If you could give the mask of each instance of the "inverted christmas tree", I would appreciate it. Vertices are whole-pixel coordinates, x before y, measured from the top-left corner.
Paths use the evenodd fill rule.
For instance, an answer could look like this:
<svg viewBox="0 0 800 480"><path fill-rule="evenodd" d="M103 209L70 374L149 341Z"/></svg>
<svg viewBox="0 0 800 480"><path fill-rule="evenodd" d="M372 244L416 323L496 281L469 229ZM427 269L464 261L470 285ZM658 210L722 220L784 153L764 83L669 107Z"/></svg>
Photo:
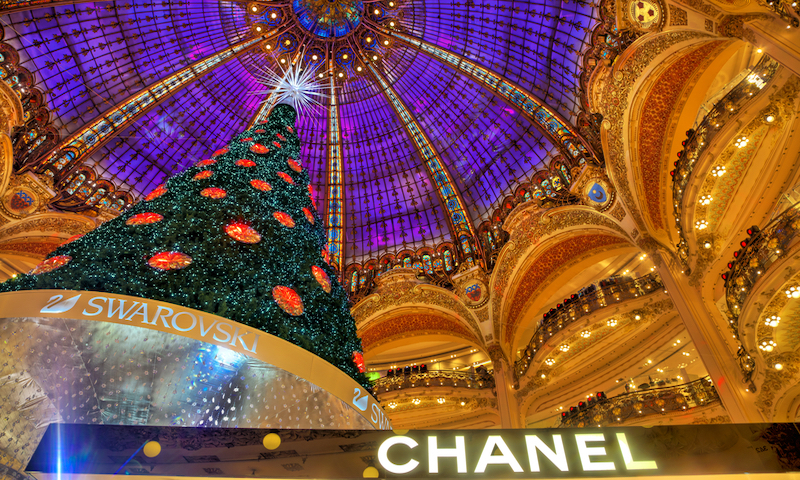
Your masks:
<svg viewBox="0 0 800 480"><path fill-rule="evenodd" d="M361 343L347 305L346 294L325 260L325 232L314 209L308 173L299 162L300 144L293 127L297 114L290 105L277 105L266 122L246 131L211 156L159 186L133 208L86 235L60 247L30 273L0 284L0 291L51 289L101 291L160 300L216 314L270 333L310 351L341 369L366 387L369 383L359 370Z"/></svg>

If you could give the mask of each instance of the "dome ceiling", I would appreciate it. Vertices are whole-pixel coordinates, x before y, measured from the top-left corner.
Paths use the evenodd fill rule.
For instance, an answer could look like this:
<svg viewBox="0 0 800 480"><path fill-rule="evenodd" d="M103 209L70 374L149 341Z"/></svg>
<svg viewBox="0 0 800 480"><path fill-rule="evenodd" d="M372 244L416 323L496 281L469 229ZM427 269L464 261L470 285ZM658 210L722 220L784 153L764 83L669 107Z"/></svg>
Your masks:
<svg viewBox="0 0 800 480"><path fill-rule="evenodd" d="M265 89L257 80L260 71L298 60L322 73L326 93L335 92L322 106L301 115L296 124L303 144L302 163L310 170L320 212L324 217L340 193L343 222L343 265L453 239L459 229L475 229L517 185L527 181L568 148L558 135L579 112L581 61L597 19L597 9L584 1L539 0L535 1L305 0L262 2L121 0L105 2L65 4L56 1L6 15L5 41L18 50L21 64L33 73L62 139L87 132L94 119L104 116L113 120L92 130L91 147L77 157L98 174L139 198L172 174L205 157L264 114L261 104L268 96L249 93ZM513 88L503 96L492 78L506 79L543 104L522 115ZM147 90L160 100L124 107L126 99ZM174 80L174 90L159 90L159 82L197 62L191 70ZM337 163L331 148L338 122L341 161ZM475 65L494 73L484 85ZM465 221L459 228L452 216L462 211ZM112 121L122 113L125 121Z"/></svg>

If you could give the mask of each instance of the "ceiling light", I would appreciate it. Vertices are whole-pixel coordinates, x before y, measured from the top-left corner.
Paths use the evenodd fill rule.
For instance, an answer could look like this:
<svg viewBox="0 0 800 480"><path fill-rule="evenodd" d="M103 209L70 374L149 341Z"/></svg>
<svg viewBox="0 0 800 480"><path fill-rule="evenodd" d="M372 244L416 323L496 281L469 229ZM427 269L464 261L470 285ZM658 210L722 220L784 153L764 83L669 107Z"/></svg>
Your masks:
<svg viewBox="0 0 800 480"><path fill-rule="evenodd" d="M710 194L708 195L702 195L700 198L700 202L702 205L706 205L710 204L713 200L713 198Z"/></svg>
<svg viewBox="0 0 800 480"><path fill-rule="evenodd" d="M348 60L348 56L347 54L343 54L342 58L346 60L347 58Z"/></svg>
<svg viewBox="0 0 800 480"><path fill-rule="evenodd" d="M787 298L800 298L800 287L796 286L793 286L784 292L787 296Z"/></svg>
<svg viewBox="0 0 800 480"><path fill-rule="evenodd" d="M567 344L563 344L559 346L559 350L563 352L567 352L570 348L571 347Z"/></svg>
<svg viewBox="0 0 800 480"><path fill-rule="evenodd" d="M377 61L378 57L377 56L373 56L372 59L373 61Z"/></svg>
<svg viewBox="0 0 800 480"><path fill-rule="evenodd" d="M321 72L318 76L319 78L323 78L324 74L322 73Z"/></svg>
<svg viewBox="0 0 800 480"><path fill-rule="evenodd" d="M362 67L360 66L358 66L357 69L358 72L361 72L362 71Z"/></svg>
<svg viewBox="0 0 800 480"><path fill-rule="evenodd" d="M615 327L617 324L617 320L615 319L610 319L607 321L607 325L610 327Z"/></svg>
<svg viewBox="0 0 800 480"><path fill-rule="evenodd" d="M338 75L339 78L342 78L343 77L343 73L341 72L339 72Z"/></svg>
<svg viewBox="0 0 800 480"><path fill-rule="evenodd" d="M277 14L273 12L270 16L273 20L274 19L277 17Z"/></svg>
<svg viewBox="0 0 800 480"><path fill-rule="evenodd" d="M708 227L707 221L705 220L700 220L695 223L695 225L696 229L701 230L702 230Z"/></svg>
<svg viewBox="0 0 800 480"><path fill-rule="evenodd" d="M318 58L318 56L316 55L312 55L312 60L316 61Z"/></svg>
<svg viewBox="0 0 800 480"><path fill-rule="evenodd" d="M635 315L635 320L640 320L641 318L641 316L639 315Z"/></svg>
<svg viewBox="0 0 800 480"><path fill-rule="evenodd" d="M259 9L255 6L254 6L250 9L254 12L255 12Z"/></svg>
<svg viewBox="0 0 800 480"><path fill-rule="evenodd" d="M746 147L746 146L749 141L748 137L743 136L743 137L738 138L735 143L736 146L740 149Z"/></svg>
<svg viewBox="0 0 800 480"><path fill-rule="evenodd" d="M284 64L285 63L285 59L281 58L283 59L280 59L280 63Z"/></svg>
<svg viewBox="0 0 800 480"><path fill-rule="evenodd" d="M591 336L591 332L589 330L585 330L581 332L580 335L583 338L588 338Z"/></svg>
<svg viewBox="0 0 800 480"><path fill-rule="evenodd" d="M777 345L773 340L769 339L770 340L764 340L759 344L758 348L766 352L772 352Z"/></svg>
<svg viewBox="0 0 800 480"><path fill-rule="evenodd" d="M549 358L545 360L545 364L549 366L550 366L554 365L555 361L554 359L550 358Z"/></svg>
<svg viewBox="0 0 800 480"><path fill-rule="evenodd" d="M389 41L387 40L385 40L384 42L385 43L383 44L388 46L389 45Z"/></svg>
<svg viewBox="0 0 800 480"><path fill-rule="evenodd" d="M368 37L365 38L365 39L367 43L371 43L372 42L372 38L368 36Z"/></svg>
<svg viewBox="0 0 800 480"><path fill-rule="evenodd" d="M765 121L768 123L770 123L774 122L775 118L775 116L771 114L769 114L765 117Z"/></svg>
<svg viewBox="0 0 800 480"><path fill-rule="evenodd" d="M710 249L712 246L712 242L708 240L706 240L703 245L705 249Z"/></svg>
<svg viewBox="0 0 800 480"><path fill-rule="evenodd" d="M781 370L783 369L783 365L779 363L776 363L774 366L775 369L780 371Z"/></svg>
<svg viewBox="0 0 800 480"><path fill-rule="evenodd" d="M765 324L769 327L776 327L779 325L781 317L775 315L771 315L765 319Z"/></svg>
<svg viewBox="0 0 800 480"><path fill-rule="evenodd" d="M713 168L711 172L713 176L718 177L719 177L723 176L726 172L726 170L724 166L718 165Z"/></svg>
<svg viewBox="0 0 800 480"><path fill-rule="evenodd" d="M256 29L257 32L259 32L263 29L259 26L257 26Z"/></svg>
<svg viewBox="0 0 800 480"><path fill-rule="evenodd" d="M375 15L380 15L380 11L379 9L375 9L374 12Z"/></svg>
<svg viewBox="0 0 800 480"><path fill-rule="evenodd" d="M266 47L269 51L272 47L272 46L268 44L267 46L266 44Z"/></svg>
<svg viewBox="0 0 800 480"><path fill-rule="evenodd" d="M394 27L395 25L395 23L394 22L390 22L390 27Z"/></svg>

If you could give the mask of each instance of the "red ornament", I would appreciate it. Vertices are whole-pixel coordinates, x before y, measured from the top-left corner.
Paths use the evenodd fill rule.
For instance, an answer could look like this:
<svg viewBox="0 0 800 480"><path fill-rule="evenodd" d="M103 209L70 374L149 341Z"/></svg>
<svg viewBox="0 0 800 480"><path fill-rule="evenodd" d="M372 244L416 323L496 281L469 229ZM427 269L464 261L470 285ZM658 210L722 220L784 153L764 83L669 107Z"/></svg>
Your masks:
<svg viewBox="0 0 800 480"><path fill-rule="evenodd" d="M322 249L321 253L323 260L328 264L330 264L330 255L326 244Z"/></svg>
<svg viewBox="0 0 800 480"><path fill-rule="evenodd" d="M192 263L192 258L184 253L171 251L172 252L161 252L154 255L148 260L148 265L154 268L165 271L182 269L188 266Z"/></svg>
<svg viewBox="0 0 800 480"><path fill-rule="evenodd" d="M302 167L300 165L297 161L293 159L290 159L287 161L291 169L298 173L302 171Z"/></svg>
<svg viewBox="0 0 800 480"><path fill-rule="evenodd" d="M284 141L285 141L285 137L279 133L276 134L276 135L279 140Z"/></svg>
<svg viewBox="0 0 800 480"><path fill-rule="evenodd" d="M282 147L277 141L273 141L272 144L278 148L282 148Z"/></svg>
<svg viewBox="0 0 800 480"><path fill-rule="evenodd" d="M233 223L225 226L225 232L234 239L243 243L252 244L258 243L261 239L260 234L255 230L249 226L242 223Z"/></svg>
<svg viewBox="0 0 800 480"><path fill-rule="evenodd" d="M331 293L331 284L330 279L326 272L321 268L315 265L312 268L312 273L314 277L321 286L326 293Z"/></svg>
<svg viewBox="0 0 800 480"><path fill-rule="evenodd" d="M257 165L254 161L247 159L240 159L235 162L236 166L248 167L252 167Z"/></svg>
<svg viewBox="0 0 800 480"><path fill-rule="evenodd" d="M353 355L352 359L357 368L359 372L363 373L366 371L365 364L363 357L363 355L361 352L355 351Z"/></svg>
<svg viewBox="0 0 800 480"><path fill-rule="evenodd" d="M310 210L304 207L302 210L306 217L309 222L313 225L315 224L315 220L313 215Z"/></svg>
<svg viewBox="0 0 800 480"><path fill-rule="evenodd" d="M261 144L257 143L255 143L249 147L250 151L257 154L265 154L269 152L269 149L265 146Z"/></svg>
<svg viewBox="0 0 800 480"><path fill-rule="evenodd" d="M126 225L142 225L155 223L160 221L164 218L162 215L152 212L146 212L144 213L137 214L131 217L126 221Z"/></svg>
<svg viewBox="0 0 800 480"><path fill-rule="evenodd" d="M255 130L255 133L263 133L267 132L263 129L259 129Z"/></svg>
<svg viewBox="0 0 800 480"><path fill-rule="evenodd" d="M152 192L145 197L145 201L150 201L155 199L161 196L166 193L167 193L167 189L164 186L164 184L162 184L158 186Z"/></svg>
<svg viewBox="0 0 800 480"><path fill-rule="evenodd" d="M252 141L254 139L251 137L247 137L239 140L239 141L243 143L246 142Z"/></svg>
<svg viewBox="0 0 800 480"><path fill-rule="evenodd" d="M78 234L70 237L65 241L61 244L61 246L66 245L84 236L83 234Z"/></svg>
<svg viewBox="0 0 800 480"><path fill-rule="evenodd" d="M214 199L218 199L225 198L227 194L225 190L215 187L203 189L200 193L202 196Z"/></svg>
<svg viewBox="0 0 800 480"><path fill-rule="evenodd" d="M217 163L216 162L216 160L212 159L205 159L200 161L195 164L196 167L203 167Z"/></svg>
<svg viewBox="0 0 800 480"><path fill-rule="evenodd" d="M311 184L308 185L308 190L309 196L313 197L314 193L314 190Z"/></svg>
<svg viewBox="0 0 800 480"><path fill-rule="evenodd" d="M226 153L228 153L229 149L227 147L223 147L223 148L216 150L212 155L212 157L216 157L222 155Z"/></svg>
<svg viewBox="0 0 800 480"><path fill-rule="evenodd" d="M65 265L71 261L73 257L65 255L57 256L45 260L40 263L29 272L32 275L36 275L53 271Z"/></svg>
<svg viewBox="0 0 800 480"><path fill-rule="evenodd" d="M292 133L294 132L292 127L290 126L286 126L287 131L290 131L288 132Z"/></svg>
<svg viewBox="0 0 800 480"><path fill-rule="evenodd" d="M288 314L294 316L298 316L303 314L303 305L300 297L293 289L283 286L275 286L272 291L273 297L277 304L282 309Z"/></svg>
<svg viewBox="0 0 800 480"><path fill-rule="evenodd" d="M279 177L290 184L294 184L293 178L284 172L280 172L280 171L276 173Z"/></svg>
<svg viewBox="0 0 800 480"><path fill-rule="evenodd" d="M267 192L271 190L272 190L272 188L270 184L264 181L256 179L250 181L251 186L259 190Z"/></svg>
<svg viewBox="0 0 800 480"><path fill-rule="evenodd" d="M205 170L196 174L193 178L193 180L200 180L208 178L212 176L213 172L209 170Z"/></svg>
<svg viewBox="0 0 800 480"><path fill-rule="evenodd" d="M286 227L293 228L295 225L295 223L291 216L283 212L273 212L273 217Z"/></svg>

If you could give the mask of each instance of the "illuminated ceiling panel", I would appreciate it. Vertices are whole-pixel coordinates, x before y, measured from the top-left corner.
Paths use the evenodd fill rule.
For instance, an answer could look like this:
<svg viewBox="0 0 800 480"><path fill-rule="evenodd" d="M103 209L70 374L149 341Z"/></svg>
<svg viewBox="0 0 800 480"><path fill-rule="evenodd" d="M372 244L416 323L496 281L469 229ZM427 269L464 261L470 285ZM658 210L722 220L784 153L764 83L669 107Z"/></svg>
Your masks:
<svg viewBox="0 0 800 480"><path fill-rule="evenodd" d="M459 54L516 83L571 120L575 117L580 55L586 51L590 30L597 24L596 13L586 1L564 3L554 0L511 1L456 1L386 0L381 3L367 2L359 15L359 0L335 0L331 7L316 0L297 0L309 15L333 7L342 15L327 27L328 35L314 35L297 20L293 3L263 5L257 13L244 10L253 4L204 0L157 1L123 0L45 7L11 14L4 17L6 41L19 50L23 65L34 73L63 139L129 96L196 61L256 35L254 22L260 21L297 38L297 48L314 48L333 65L342 134L345 264L452 239L453 234L423 156L373 75L362 61L369 61L413 117L449 175L471 218L473 228L488 217L501 200L559 153L535 124L454 67L395 40L388 43L373 27L378 24L424 40L446 51ZM260 50L254 50L215 69L156 107L151 107L136 124L119 133L88 160L101 176L138 195L148 192L166 177L205 156L250 124L263 98L247 94L264 88L255 80L261 68L276 68L276 60ZM309 170L319 212L324 212L328 162L328 100L320 108L297 118L297 130L303 145L300 161ZM355 58L341 62L345 46ZM273 52L282 48L272 39Z"/></svg>

